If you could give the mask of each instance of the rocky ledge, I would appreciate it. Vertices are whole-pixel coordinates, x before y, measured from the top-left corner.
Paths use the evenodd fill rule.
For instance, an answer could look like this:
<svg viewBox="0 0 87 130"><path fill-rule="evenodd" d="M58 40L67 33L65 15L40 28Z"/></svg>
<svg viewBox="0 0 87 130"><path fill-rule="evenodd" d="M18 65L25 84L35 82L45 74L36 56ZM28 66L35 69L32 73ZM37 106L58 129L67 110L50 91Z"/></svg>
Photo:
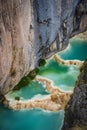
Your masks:
<svg viewBox="0 0 87 130"><path fill-rule="evenodd" d="M64 60L57 55L54 55L53 58L59 63L66 65L75 65L79 67L81 67L83 63L83 61L77 60Z"/></svg>
<svg viewBox="0 0 87 130"><path fill-rule="evenodd" d="M80 69L81 73L78 79L78 82L76 83L76 87L75 87L73 95L72 95L70 100L67 105L65 111L65 115L64 124L62 130L87 130L87 60L86 60L83 65Z"/></svg>
<svg viewBox="0 0 87 130"><path fill-rule="evenodd" d="M78 39L87 41L87 31L82 33L81 33L73 37L73 39Z"/></svg>

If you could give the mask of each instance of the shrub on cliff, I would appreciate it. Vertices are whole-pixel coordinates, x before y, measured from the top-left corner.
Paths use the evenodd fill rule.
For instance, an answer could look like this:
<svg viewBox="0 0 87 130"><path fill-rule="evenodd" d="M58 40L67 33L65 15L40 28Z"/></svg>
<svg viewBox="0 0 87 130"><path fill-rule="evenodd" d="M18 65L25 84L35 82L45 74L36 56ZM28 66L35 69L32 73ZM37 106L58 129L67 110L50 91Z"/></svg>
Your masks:
<svg viewBox="0 0 87 130"><path fill-rule="evenodd" d="M14 97L16 98L14 99L19 101L20 99L20 97L16 96L18 97Z"/></svg>

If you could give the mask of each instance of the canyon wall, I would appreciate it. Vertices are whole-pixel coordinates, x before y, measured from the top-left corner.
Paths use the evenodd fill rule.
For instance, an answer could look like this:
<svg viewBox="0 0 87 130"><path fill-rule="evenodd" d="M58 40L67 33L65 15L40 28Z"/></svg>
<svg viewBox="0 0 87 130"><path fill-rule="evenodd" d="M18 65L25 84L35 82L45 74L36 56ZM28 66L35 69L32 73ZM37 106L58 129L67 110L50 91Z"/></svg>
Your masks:
<svg viewBox="0 0 87 130"><path fill-rule="evenodd" d="M65 115L64 124L62 130L87 130L87 60L86 60L80 70L81 72L81 73L76 84L76 86L74 90L74 92L69 102L66 107L65 111Z"/></svg>
<svg viewBox="0 0 87 130"><path fill-rule="evenodd" d="M0 96L1 96L14 88L15 85L19 82L22 77L28 74L30 70L34 69L38 65L39 59L44 58L46 59L58 51L62 50L66 48L70 37L71 37L81 32L84 32L87 28L87 1L85 0L0 0Z"/></svg>

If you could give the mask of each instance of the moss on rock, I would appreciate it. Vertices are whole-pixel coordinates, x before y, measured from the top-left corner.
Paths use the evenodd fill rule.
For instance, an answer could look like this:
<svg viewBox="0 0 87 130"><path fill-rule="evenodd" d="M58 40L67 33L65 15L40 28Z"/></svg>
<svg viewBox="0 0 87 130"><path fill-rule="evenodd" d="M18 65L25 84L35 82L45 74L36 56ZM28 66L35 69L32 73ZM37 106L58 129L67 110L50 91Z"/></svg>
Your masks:
<svg viewBox="0 0 87 130"><path fill-rule="evenodd" d="M16 98L14 99L19 101L20 99L20 97L16 96L18 97L14 97Z"/></svg>
<svg viewBox="0 0 87 130"><path fill-rule="evenodd" d="M39 72L39 68L35 68L34 70L30 71L30 72L27 76L23 77L20 81L15 87L13 90L18 90L23 87L27 86L36 76Z"/></svg>
<svg viewBox="0 0 87 130"><path fill-rule="evenodd" d="M31 80L34 79L39 72L39 69L37 68L33 69L35 70L30 71L30 74L29 72L28 76Z"/></svg>
<svg viewBox="0 0 87 130"><path fill-rule="evenodd" d="M46 64L46 60L44 59L40 59L39 62L39 66L44 66Z"/></svg>

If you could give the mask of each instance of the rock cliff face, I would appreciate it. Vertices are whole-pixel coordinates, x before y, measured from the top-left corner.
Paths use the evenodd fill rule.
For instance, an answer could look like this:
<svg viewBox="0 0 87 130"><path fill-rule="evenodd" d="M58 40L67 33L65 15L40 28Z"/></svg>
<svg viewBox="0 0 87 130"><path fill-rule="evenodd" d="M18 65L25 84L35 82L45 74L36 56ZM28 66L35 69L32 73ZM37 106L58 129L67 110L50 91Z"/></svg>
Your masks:
<svg viewBox="0 0 87 130"><path fill-rule="evenodd" d="M31 70L37 66L40 58L47 58L58 51L62 50L63 49L67 46L69 38L77 34L78 33L85 31L87 28L87 1L85 0L0 0L0 95L7 93L9 91L14 88L14 87L20 80L23 76L28 74L30 70Z"/></svg>
<svg viewBox="0 0 87 130"><path fill-rule="evenodd" d="M65 116L64 123L62 130L87 130L87 61L85 61L85 62L81 68L81 73L79 77L77 84L76 82L76 87L74 91L74 93L71 98L68 104L67 105L65 112Z"/></svg>
<svg viewBox="0 0 87 130"><path fill-rule="evenodd" d="M87 41L87 31L84 32L74 36L73 39L76 39L83 40Z"/></svg>

